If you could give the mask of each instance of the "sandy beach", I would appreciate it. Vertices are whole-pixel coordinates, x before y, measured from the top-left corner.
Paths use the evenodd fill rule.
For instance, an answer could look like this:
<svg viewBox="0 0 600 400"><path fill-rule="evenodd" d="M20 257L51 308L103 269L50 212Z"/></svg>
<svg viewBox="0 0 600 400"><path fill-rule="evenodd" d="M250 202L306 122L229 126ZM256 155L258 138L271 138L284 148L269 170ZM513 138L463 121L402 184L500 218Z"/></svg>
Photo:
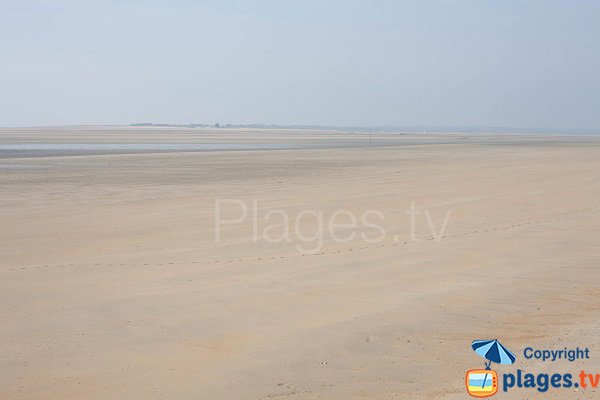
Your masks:
<svg viewBox="0 0 600 400"><path fill-rule="evenodd" d="M465 399L464 372L484 365L469 347L473 339L498 338L518 355L519 367L532 372L578 372L581 367L600 373L599 314L600 304L600 138L574 136L394 133L376 134L326 131L75 127L0 130L0 313L0 399ZM521 357L524 346L555 348L588 346L594 357L584 363L545 363ZM543 398L592 398L597 390L548 391ZM170 143L181 145L255 144L254 148L236 148L160 147ZM525 392L516 390L498 395L508 399L522 399ZM271 227L284 214L290 218L278 227ZM340 226L328 230L333 215ZM511 368L498 366L499 374Z"/></svg>

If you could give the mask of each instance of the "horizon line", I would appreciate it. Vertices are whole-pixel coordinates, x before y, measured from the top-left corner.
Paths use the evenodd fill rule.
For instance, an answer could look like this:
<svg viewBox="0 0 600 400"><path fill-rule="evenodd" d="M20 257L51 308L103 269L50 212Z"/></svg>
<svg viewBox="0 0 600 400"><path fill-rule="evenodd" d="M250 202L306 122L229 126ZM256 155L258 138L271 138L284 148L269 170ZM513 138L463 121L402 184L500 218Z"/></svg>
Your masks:
<svg viewBox="0 0 600 400"><path fill-rule="evenodd" d="M385 132L391 132L395 131L421 133L539 133L556 133L600 134L600 128L593 129L587 128L551 128L529 127L455 125L397 125L393 124L373 125L346 125L324 124L291 124L257 123L240 124L230 123L168 123L138 122L126 124L53 124L6 126L0 126L0 129L50 128L89 127L146 127L169 128L187 128L192 129L196 128L231 129L303 129L372 132L376 131Z"/></svg>

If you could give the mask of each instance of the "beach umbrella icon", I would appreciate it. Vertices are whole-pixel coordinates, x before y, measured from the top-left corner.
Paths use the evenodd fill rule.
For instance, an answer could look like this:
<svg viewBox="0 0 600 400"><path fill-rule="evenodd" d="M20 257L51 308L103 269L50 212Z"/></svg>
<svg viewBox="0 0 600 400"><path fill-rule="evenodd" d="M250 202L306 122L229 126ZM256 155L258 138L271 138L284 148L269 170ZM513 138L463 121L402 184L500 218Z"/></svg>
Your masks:
<svg viewBox="0 0 600 400"><path fill-rule="evenodd" d="M513 364L517 357L505 347L496 339L493 340L474 340L472 343L472 347L475 352L482 357L488 360L486 364L486 369L490 369L491 361L500 364Z"/></svg>

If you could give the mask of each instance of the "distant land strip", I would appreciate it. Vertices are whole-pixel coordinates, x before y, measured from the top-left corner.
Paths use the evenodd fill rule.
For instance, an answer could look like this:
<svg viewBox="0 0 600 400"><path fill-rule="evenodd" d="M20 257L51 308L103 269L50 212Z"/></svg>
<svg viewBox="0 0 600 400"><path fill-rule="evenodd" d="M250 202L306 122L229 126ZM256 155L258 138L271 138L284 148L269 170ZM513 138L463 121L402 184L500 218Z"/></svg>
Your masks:
<svg viewBox="0 0 600 400"><path fill-rule="evenodd" d="M129 124L129 126L136 127L163 127L186 128L235 128L262 129L296 129L329 130L367 132L396 132L435 133L508 133L531 134L570 134L593 135L600 135L600 130L569 128L535 128L513 127L485 127L463 126L433 126L427 125L399 126L393 125L371 126L348 126L326 125L288 125L256 123L246 124L199 123L179 124L141 122Z"/></svg>

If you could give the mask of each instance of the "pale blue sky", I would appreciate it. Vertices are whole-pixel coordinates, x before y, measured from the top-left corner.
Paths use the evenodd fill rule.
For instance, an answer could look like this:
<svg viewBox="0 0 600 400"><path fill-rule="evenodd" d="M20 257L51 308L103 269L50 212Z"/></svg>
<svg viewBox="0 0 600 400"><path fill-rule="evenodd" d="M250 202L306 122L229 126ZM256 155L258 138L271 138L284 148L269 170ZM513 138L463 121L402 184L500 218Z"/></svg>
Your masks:
<svg viewBox="0 0 600 400"><path fill-rule="evenodd" d="M0 0L0 126L55 124L122 124L145 121L172 123L200 122L359 125L441 125L600 129L600 1L497 0L449 1L295 1L75 0Z"/></svg>

